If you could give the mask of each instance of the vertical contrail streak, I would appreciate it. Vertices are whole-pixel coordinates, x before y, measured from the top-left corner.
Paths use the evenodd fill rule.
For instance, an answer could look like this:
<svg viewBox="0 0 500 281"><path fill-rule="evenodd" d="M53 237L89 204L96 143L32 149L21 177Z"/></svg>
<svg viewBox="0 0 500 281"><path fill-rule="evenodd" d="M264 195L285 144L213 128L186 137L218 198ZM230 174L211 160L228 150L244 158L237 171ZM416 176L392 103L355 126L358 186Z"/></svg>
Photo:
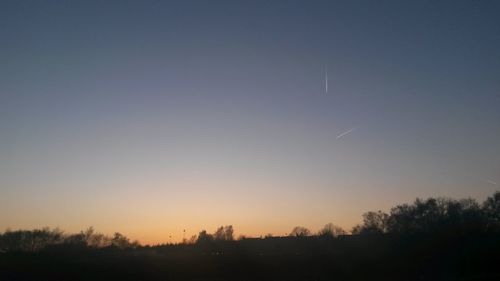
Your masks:
<svg viewBox="0 0 500 281"><path fill-rule="evenodd" d="M328 68L326 65L325 70L325 93L328 93Z"/></svg>

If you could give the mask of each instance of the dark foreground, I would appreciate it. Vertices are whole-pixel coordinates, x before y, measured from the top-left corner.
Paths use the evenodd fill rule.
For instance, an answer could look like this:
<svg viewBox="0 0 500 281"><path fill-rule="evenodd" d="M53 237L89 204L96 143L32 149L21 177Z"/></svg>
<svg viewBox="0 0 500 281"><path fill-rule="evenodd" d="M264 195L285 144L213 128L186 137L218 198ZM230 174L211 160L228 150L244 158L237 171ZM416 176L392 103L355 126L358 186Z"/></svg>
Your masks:
<svg viewBox="0 0 500 281"><path fill-rule="evenodd" d="M329 237L292 237L257 239L246 239L239 241L215 241L190 245L178 245L124 249L111 248L96 249L72 247L51 247L35 253L21 252L0 253L0 280L7 280L500 280L500 234L424 236L399 236L382 234L376 235Z"/></svg>

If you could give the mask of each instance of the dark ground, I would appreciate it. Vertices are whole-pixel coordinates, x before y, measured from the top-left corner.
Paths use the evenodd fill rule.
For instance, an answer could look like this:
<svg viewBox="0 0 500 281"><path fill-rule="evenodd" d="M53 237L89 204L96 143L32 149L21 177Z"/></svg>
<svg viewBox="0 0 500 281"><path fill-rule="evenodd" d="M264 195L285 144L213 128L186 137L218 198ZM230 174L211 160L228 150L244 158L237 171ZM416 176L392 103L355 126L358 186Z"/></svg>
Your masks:
<svg viewBox="0 0 500 281"><path fill-rule="evenodd" d="M479 280L500 280L500 234L495 234L424 236L399 236L383 234L379 235L359 235L334 237L291 237L256 239L246 239L238 241L216 241L187 245L175 245L129 249L106 248L102 249L94 249L83 247L50 247L38 252L18 252L0 253L0 280L7 280L267 280Z"/></svg>

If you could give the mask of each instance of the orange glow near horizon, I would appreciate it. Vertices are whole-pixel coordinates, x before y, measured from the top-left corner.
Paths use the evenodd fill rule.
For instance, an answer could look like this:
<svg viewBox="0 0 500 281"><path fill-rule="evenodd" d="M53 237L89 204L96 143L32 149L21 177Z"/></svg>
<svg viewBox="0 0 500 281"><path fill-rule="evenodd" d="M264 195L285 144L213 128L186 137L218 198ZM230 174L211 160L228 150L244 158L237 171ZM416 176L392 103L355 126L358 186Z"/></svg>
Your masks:
<svg viewBox="0 0 500 281"><path fill-rule="evenodd" d="M355 188L349 187L327 191L317 195L311 194L304 188L298 188L289 183L296 192L287 192L287 200L279 200L280 190L263 188L256 192L249 184L245 186L234 179L222 184L222 180L204 178L203 180L186 182L181 180L174 182L179 187L176 193L170 191L163 182L148 185L136 183L122 186L120 193L112 193L116 188L103 188L97 197L81 196L78 202L72 201L70 197L62 198L40 197L35 200L17 200L23 204L2 207L14 210L16 215L4 216L1 227L13 229L26 229L46 227L57 227L68 233L78 232L92 226L98 232L111 235L115 232L119 232L143 244L157 244L182 242L183 236L187 239L203 230L213 233L218 227L225 225L233 225L235 231L234 236L260 237L269 234L276 236L285 236L296 226L303 226L315 233L328 223L333 223L348 231L355 225L362 222L362 214L367 211L378 210L388 211L392 205L411 201L416 197L426 197L426 194L398 194L399 200L391 198L383 194L357 193ZM149 188L136 189L132 186L149 186ZM258 186L266 186L266 182L260 182ZM230 187L240 185L237 191ZM265 193L261 190L270 190ZM354 201L358 204L349 204Z"/></svg>

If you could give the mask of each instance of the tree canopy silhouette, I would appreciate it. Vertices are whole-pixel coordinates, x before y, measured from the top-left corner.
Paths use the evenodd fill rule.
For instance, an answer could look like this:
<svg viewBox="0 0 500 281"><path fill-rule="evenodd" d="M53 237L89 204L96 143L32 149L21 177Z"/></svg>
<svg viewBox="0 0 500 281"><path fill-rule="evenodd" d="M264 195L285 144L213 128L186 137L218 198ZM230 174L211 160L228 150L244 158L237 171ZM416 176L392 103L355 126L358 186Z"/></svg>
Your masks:
<svg viewBox="0 0 500 281"><path fill-rule="evenodd" d="M481 206L476 200L470 198L458 200L446 198L429 198L425 200L417 199L411 204L403 204L392 207L389 214L380 211L374 212L368 212L363 215L363 224L353 228L352 234L377 234L386 233L409 234L426 234L439 233L443 234L456 233L500 232L500 192L496 192L485 200Z"/></svg>
<svg viewBox="0 0 500 281"><path fill-rule="evenodd" d="M311 234L310 230L304 227L300 226L295 226L291 232L290 232L289 236L298 237L302 237L309 236Z"/></svg>
<svg viewBox="0 0 500 281"><path fill-rule="evenodd" d="M318 233L318 235L323 236L337 237L341 235L346 235L347 233L344 229L331 223L327 223Z"/></svg>
<svg viewBox="0 0 500 281"><path fill-rule="evenodd" d="M226 226L221 226L213 233L215 234L208 234L206 230L202 230L198 235L196 242L199 243L205 243L213 241L230 241L234 240L234 232L233 227L232 225L228 225Z"/></svg>

